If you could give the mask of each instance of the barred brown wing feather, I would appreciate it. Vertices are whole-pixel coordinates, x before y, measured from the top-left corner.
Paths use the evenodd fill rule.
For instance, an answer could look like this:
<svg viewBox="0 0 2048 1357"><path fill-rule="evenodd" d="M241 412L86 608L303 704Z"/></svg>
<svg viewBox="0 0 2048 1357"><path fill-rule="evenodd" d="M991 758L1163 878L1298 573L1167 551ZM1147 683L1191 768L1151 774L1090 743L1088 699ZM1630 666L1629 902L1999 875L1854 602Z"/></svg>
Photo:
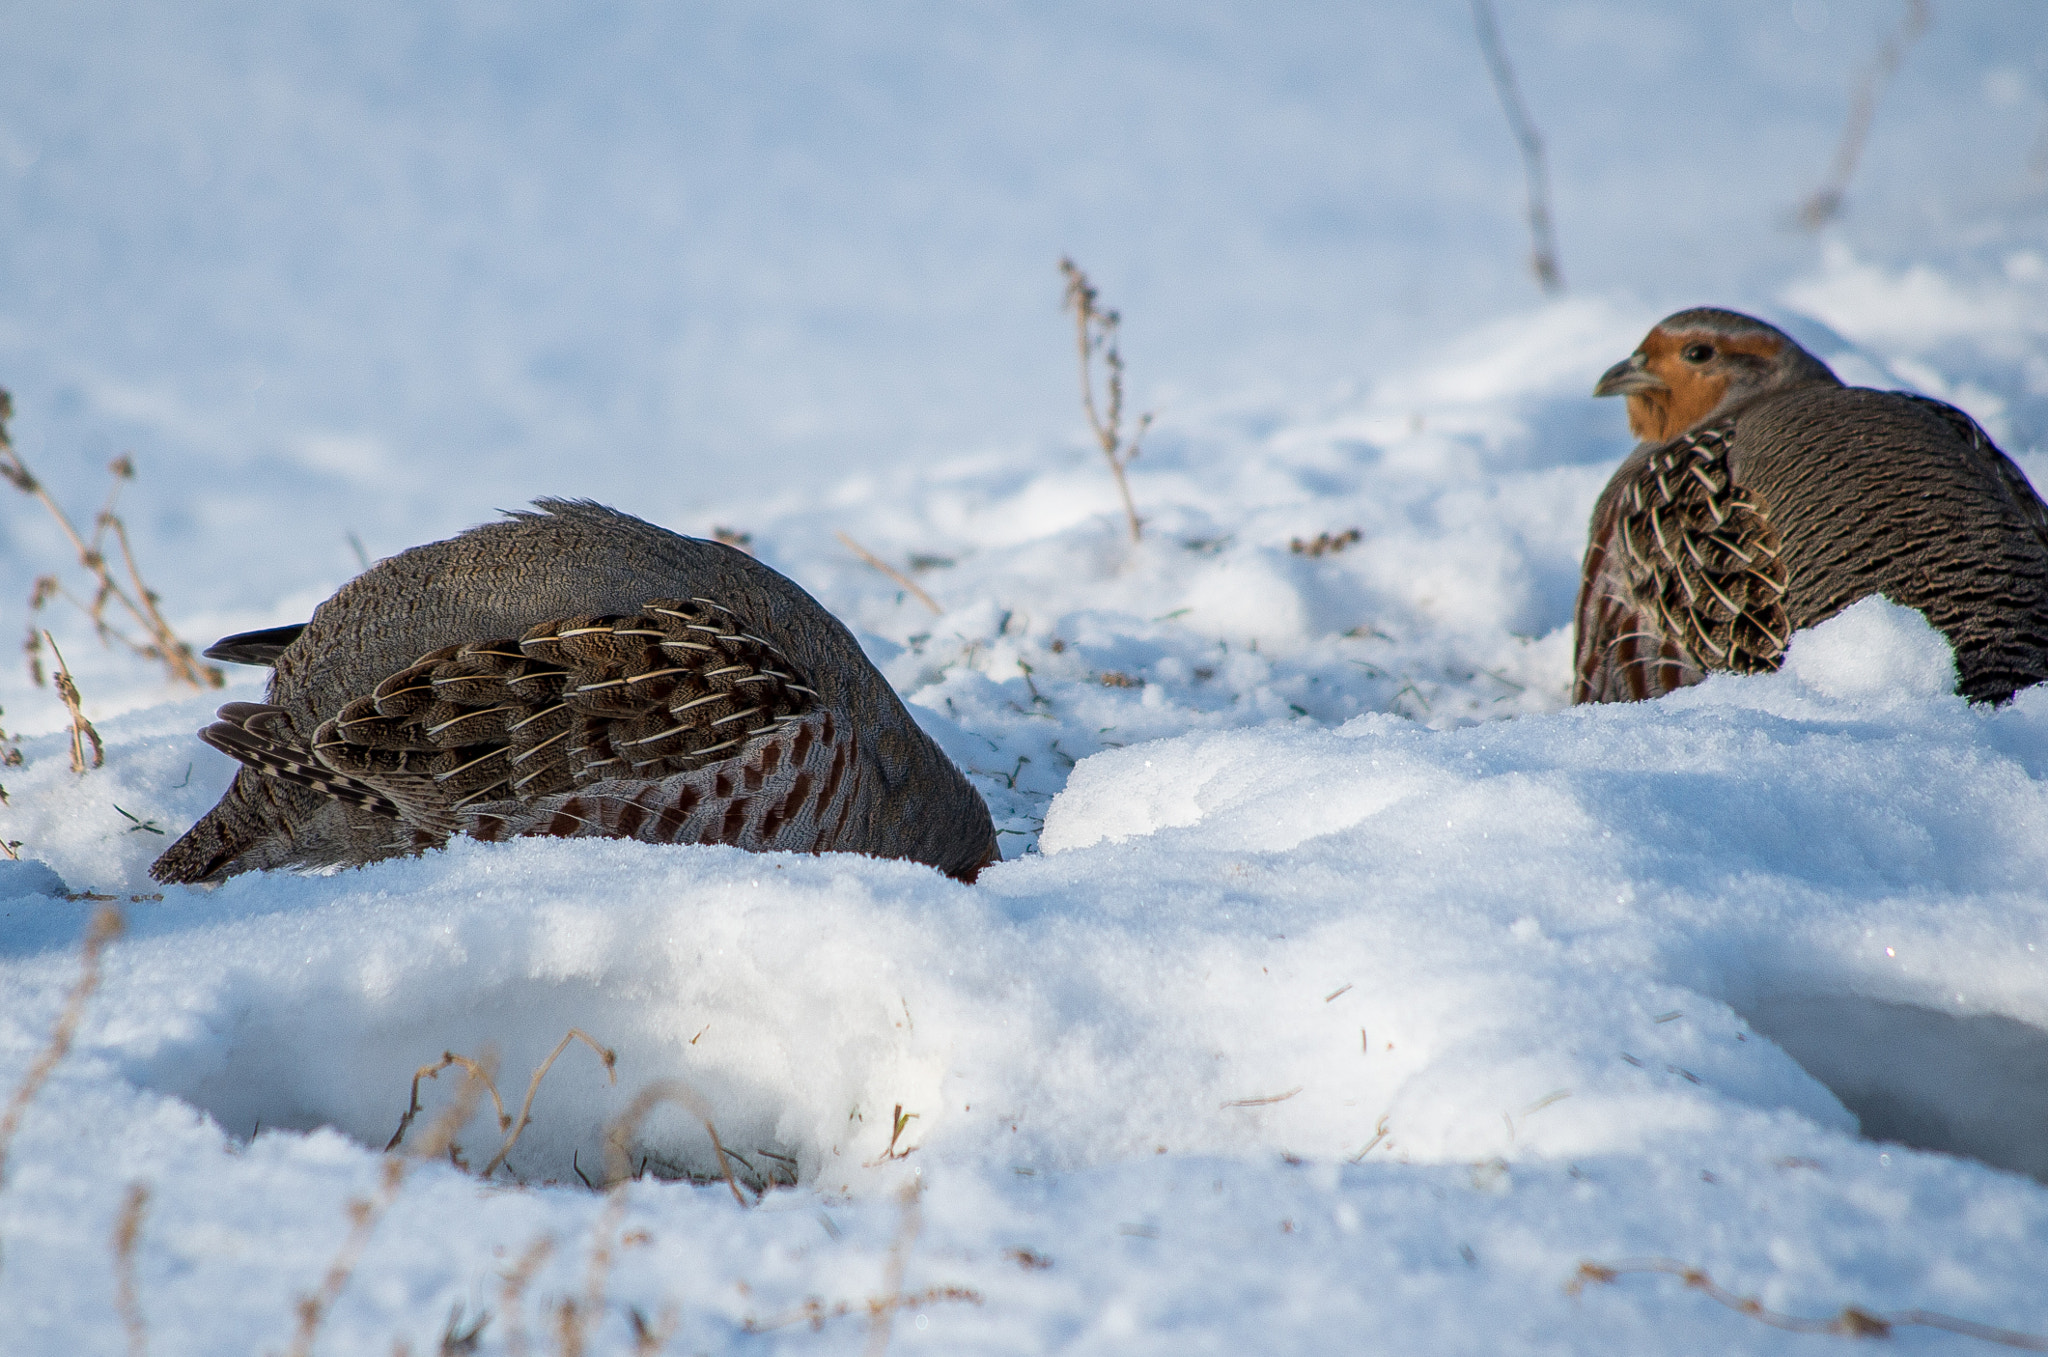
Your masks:
<svg viewBox="0 0 2048 1357"><path fill-rule="evenodd" d="M633 838L656 843L724 843L751 850L827 851L838 846L857 792L859 762L851 728L827 710L813 709L751 739L737 756L652 780L613 776L552 796L480 802L469 809L471 834L488 841L527 836Z"/></svg>
<svg viewBox="0 0 2048 1357"><path fill-rule="evenodd" d="M1723 423L1647 451L1633 474L1619 478L1602 502L1588 554L1579 603L1575 701L1641 700L1696 682L1709 670L1756 672L1777 668L1791 632L1784 603L1787 582L1777 536L1762 505L1734 481L1727 462L1733 426Z"/></svg>
<svg viewBox="0 0 2048 1357"><path fill-rule="evenodd" d="M817 695L770 643L745 631L737 616L709 600L657 599L632 616L577 616L544 623L517 637L438 648L343 706L301 746L280 709L230 703L208 741L258 770L439 834L506 821L508 812L482 816L483 806L545 806L546 813L518 814L519 833L588 832L631 835L644 828L639 813L601 809L653 798L664 780L738 759L757 795L772 769L793 778L792 748L818 744L814 729L799 742L785 727L817 708ZM664 836L719 838L734 813L729 803L713 812L692 802L687 812L671 803L649 812ZM564 806L562 798L580 787L605 789L582 809ZM722 773L693 796L714 801ZM288 738L265 733L282 717Z"/></svg>

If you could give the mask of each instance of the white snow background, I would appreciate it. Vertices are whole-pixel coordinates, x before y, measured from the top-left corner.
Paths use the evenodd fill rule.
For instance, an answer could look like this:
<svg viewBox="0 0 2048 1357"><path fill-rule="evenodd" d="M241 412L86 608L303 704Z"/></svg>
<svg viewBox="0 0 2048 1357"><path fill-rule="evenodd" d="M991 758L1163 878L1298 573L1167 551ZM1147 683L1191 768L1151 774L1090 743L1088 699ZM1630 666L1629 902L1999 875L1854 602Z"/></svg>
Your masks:
<svg viewBox="0 0 2048 1357"><path fill-rule="evenodd" d="M151 899L146 863L220 794L231 767L191 736L222 695L184 696L52 613L108 747L103 769L69 772L56 699L10 666L0 696L23 739L0 829L30 862L0 869L0 1091L21 1088L76 984L92 891L126 911L71 1051L22 1114L0 1187L0 1351L282 1352L351 1236L350 1199L378 1202L317 1350L428 1353L487 1313L475 1351L633 1351L636 1312L678 1353L875 1351L940 1352L1819 1353L1848 1340L1771 1328L1666 1275L1566 1290L1583 1261L1670 1257L1779 1312L1932 1311L2048 1334L2048 690L1984 711L1951 697L1952 657L1919 616L1876 599L1797 639L1787 669L1632 707L1567 710L1571 602L1588 510L1628 442L1621 410L1586 393L1665 311L1714 302L1779 320L1852 379L1959 402L2040 482L2048 475L2048 29L2034 0L1941 0L1884 95L1842 219L1815 236L1793 228L1897 8L1846 3L1501 3L1507 48L1549 152L1568 293L1545 300L1527 275L1520 166L1461 4L349 5L9 6L0 12L0 357L22 455L86 519L120 451L141 467L123 503L151 581L188 639L303 619L357 564L548 494L592 495L686 532L728 525L841 616L992 805L1008 860L966 888L910 864L614 843L475 844L324 878L269 874ZM1134 547L1081 417L1055 261L1071 251L1123 313L1134 408L1158 411L1132 479L1148 531ZM420 1159L387 1195L383 1148L422 1064L492 1051L514 1113L533 1070L572 1026L616 1051L616 1086L586 1046L562 1052L503 1168L489 1105L457 1133L468 1167ZM605 1128L657 1080L686 1080L750 1185L737 1205L701 1122L668 1105L641 1123L625 1188L599 1195ZM65 556L33 504L0 515L0 607ZM915 574L939 615L846 551L840 531ZM1989 1350L1955 1333L1898 1328L1900 1352ZM424 1084L414 1142L453 1094L454 1072ZM130 1247L112 1241L134 1184L149 1193ZM1315 556L1289 544L1356 529L1356 542Z"/></svg>

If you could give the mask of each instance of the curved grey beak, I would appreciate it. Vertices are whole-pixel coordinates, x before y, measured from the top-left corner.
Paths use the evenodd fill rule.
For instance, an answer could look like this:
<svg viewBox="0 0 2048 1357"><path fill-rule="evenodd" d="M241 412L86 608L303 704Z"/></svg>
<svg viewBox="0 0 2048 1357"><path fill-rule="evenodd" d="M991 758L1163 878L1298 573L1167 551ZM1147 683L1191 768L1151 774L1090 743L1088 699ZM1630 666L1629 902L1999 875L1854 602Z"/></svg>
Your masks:
<svg viewBox="0 0 2048 1357"><path fill-rule="evenodd" d="M1646 369L1644 356L1638 352L1607 370L1599 380L1592 393L1596 397L1625 395L1644 390L1666 389L1666 383Z"/></svg>

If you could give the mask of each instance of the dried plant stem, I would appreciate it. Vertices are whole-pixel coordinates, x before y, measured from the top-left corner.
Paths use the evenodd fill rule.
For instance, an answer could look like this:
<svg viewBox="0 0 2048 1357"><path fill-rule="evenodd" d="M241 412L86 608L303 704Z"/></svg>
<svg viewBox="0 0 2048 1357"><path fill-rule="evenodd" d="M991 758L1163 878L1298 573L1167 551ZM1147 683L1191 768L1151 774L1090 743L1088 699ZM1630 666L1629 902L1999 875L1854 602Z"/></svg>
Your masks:
<svg viewBox="0 0 2048 1357"><path fill-rule="evenodd" d="M1552 220L1546 157L1543 142L1523 102L1502 41L1492 0L1472 0L1478 42L1523 161L1527 188L1527 217L1532 239L1531 268L1545 294L1562 294L1564 287Z"/></svg>
<svg viewBox="0 0 2048 1357"><path fill-rule="evenodd" d="M92 751L91 768L96 769L104 765L104 746L94 727L83 713L81 696L53 637L46 629L42 634L56 661L54 680L57 693L67 710L71 723L69 752L72 772L82 774L88 767L85 756L85 744L89 740Z"/></svg>
<svg viewBox="0 0 2048 1357"><path fill-rule="evenodd" d="M481 1176L487 1178L503 1163L531 1120L530 1112L539 1087L555 1061L574 1040L580 1040L590 1047L601 1059L612 1085L616 1085L616 1052L600 1044L580 1029L571 1028L532 1075L516 1124L496 1154L482 1171ZM502 1103L500 1107L501 1131L504 1126Z"/></svg>
<svg viewBox="0 0 2048 1357"><path fill-rule="evenodd" d="M1847 188L1861 158L1881 96L1903 61L1905 55L1932 22L1929 0L1906 0L1905 11L1898 26L1885 38L1871 66L1864 71L1853 92L1840 143L1826 181L1799 207L1798 222L1806 230L1816 230L1840 214Z"/></svg>
<svg viewBox="0 0 2048 1357"><path fill-rule="evenodd" d="M1149 412L1141 417L1127 445L1121 431L1124 398L1123 383L1124 365L1118 345L1120 313L1099 307L1099 294L1086 275L1070 258L1063 258L1059 266L1066 281L1065 306L1074 313L1081 389L1085 415L1109 465L1122 500L1133 543L1142 539L1142 523L1129 487L1126 469L1139 455L1141 441L1154 416ZM1099 353L1105 373L1106 408L1098 408L1095 394L1094 363Z"/></svg>
<svg viewBox="0 0 2048 1357"><path fill-rule="evenodd" d="M844 531L835 534L840 542L864 562L896 583L921 602L935 615L942 615L944 610L934 599L913 580L868 550Z"/></svg>
<svg viewBox="0 0 2048 1357"><path fill-rule="evenodd" d="M522 1307L522 1298L534 1275L553 1250L553 1240L542 1235L531 1242L511 1270L502 1276L501 1305L505 1321L505 1340L509 1357L525 1357L528 1350Z"/></svg>
<svg viewBox="0 0 2048 1357"><path fill-rule="evenodd" d="M21 458L7 433L6 422L12 415L11 397L0 389L0 476L43 505L70 543L81 565L97 583L93 602L88 605L71 595L53 575L39 579L31 596L30 612L39 611L51 597L63 597L85 612L103 643L114 640L141 657L163 663L169 680L198 688L223 686L226 677L219 667L201 664L189 645L179 639L161 613L158 596L145 584L124 524L113 508L122 485L135 476L134 462L124 455L108 465L114 481L90 539L84 536ZM109 623L106 614L109 604L118 604L148 636L146 641L136 641ZM109 532L114 536L127 577L126 586L115 577L104 545ZM37 633L32 626L28 637L32 676L40 683L39 665L35 661Z"/></svg>
<svg viewBox="0 0 2048 1357"><path fill-rule="evenodd" d="M615 1183L629 1176L630 1164L629 1145L645 1118L658 1104L672 1103L681 1107L700 1120L709 1135L725 1181L741 1208L750 1206L739 1186L726 1151L713 1122L709 1103L689 1084L679 1079L656 1080L643 1089L625 1111L607 1130L605 1140L607 1177Z"/></svg>
<svg viewBox="0 0 2048 1357"><path fill-rule="evenodd" d="M580 1305L575 1298L565 1297L557 1305L558 1346L562 1357L584 1357L589 1326L600 1323L607 1303L606 1292L614 1254L614 1244L626 1207L626 1184L620 1181L608 1191L606 1205L594 1229L591 1255L586 1276L585 1294Z"/></svg>
<svg viewBox="0 0 2048 1357"><path fill-rule="evenodd" d="M437 1079L440 1072L451 1066L458 1066L464 1069L469 1078L480 1081L491 1097L498 1119L500 1132L504 1133L511 1120L505 1111L501 1096L489 1071L479 1062L452 1052L445 1052L439 1060L420 1067L412 1078L409 1106L393 1136L384 1147L386 1154L396 1150L413 1121L421 1110L419 1091L422 1079Z"/></svg>
<svg viewBox="0 0 2048 1357"><path fill-rule="evenodd" d="M898 1228L885 1267L883 1294L877 1302L870 1302L870 1318L865 1357L882 1357L889 1345L895 1311L901 1303L909 1253L921 1228L921 1179L914 1177L901 1188L898 1198L900 1209Z"/></svg>
<svg viewBox="0 0 2048 1357"><path fill-rule="evenodd" d="M406 1159L394 1153L384 1157L377 1196L350 1198L346 1208L351 1228L331 1261L316 1292L302 1296L298 1304L299 1323L289 1357L311 1357L320 1326L346 1288L379 1221L399 1197L409 1166ZM468 1075L456 1096L431 1124L415 1151L421 1158L436 1158L449 1149L455 1135L474 1112L481 1086L488 1083L488 1071L463 1062Z"/></svg>
<svg viewBox="0 0 2048 1357"><path fill-rule="evenodd" d="M46 1046L15 1089L4 1114L0 1114L0 1187L4 1187L8 1154L27 1108L72 1046L88 1003L101 978L101 964L106 946L123 931L126 922L118 908L105 905L95 912L82 944L79 978L72 988Z"/></svg>
<svg viewBox="0 0 2048 1357"><path fill-rule="evenodd" d="M1767 1325L1792 1332L1861 1337L1890 1337L1894 1329L1906 1327L1932 1328L2019 1350L2048 1352L2048 1337L1990 1326L1931 1311L1916 1309L1881 1315L1849 1305L1833 1318L1803 1317L1770 1310L1753 1297L1740 1296L1718 1285L1705 1270L1667 1258L1642 1258L1607 1264L1584 1261L1565 1286L1566 1294L1576 1296L1589 1284L1609 1284L1626 1274L1652 1273L1674 1276L1723 1305Z"/></svg>
<svg viewBox="0 0 2048 1357"><path fill-rule="evenodd" d="M147 1357L147 1329L136 1292L134 1258L143 1218L150 1194L146 1185L138 1181L129 1186L111 1241L117 1281L116 1303L126 1334L129 1357Z"/></svg>

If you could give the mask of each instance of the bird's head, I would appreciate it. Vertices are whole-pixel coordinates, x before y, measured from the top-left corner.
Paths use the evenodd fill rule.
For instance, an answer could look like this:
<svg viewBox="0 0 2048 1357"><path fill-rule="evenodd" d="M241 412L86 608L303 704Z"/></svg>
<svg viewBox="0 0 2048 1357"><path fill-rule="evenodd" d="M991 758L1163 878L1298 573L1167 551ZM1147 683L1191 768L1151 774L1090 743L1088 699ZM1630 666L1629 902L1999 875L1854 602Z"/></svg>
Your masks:
<svg viewBox="0 0 2048 1357"><path fill-rule="evenodd" d="M1712 416L1761 393L1809 385L1841 385L1831 370L1777 328L1747 315L1713 308L1695 308L1671 315L1654 327L1633 354L1604 373L1594 389L1594 396L1625 395L1631 431L1644 442L1662 442L1686 432Z"/></svg>

